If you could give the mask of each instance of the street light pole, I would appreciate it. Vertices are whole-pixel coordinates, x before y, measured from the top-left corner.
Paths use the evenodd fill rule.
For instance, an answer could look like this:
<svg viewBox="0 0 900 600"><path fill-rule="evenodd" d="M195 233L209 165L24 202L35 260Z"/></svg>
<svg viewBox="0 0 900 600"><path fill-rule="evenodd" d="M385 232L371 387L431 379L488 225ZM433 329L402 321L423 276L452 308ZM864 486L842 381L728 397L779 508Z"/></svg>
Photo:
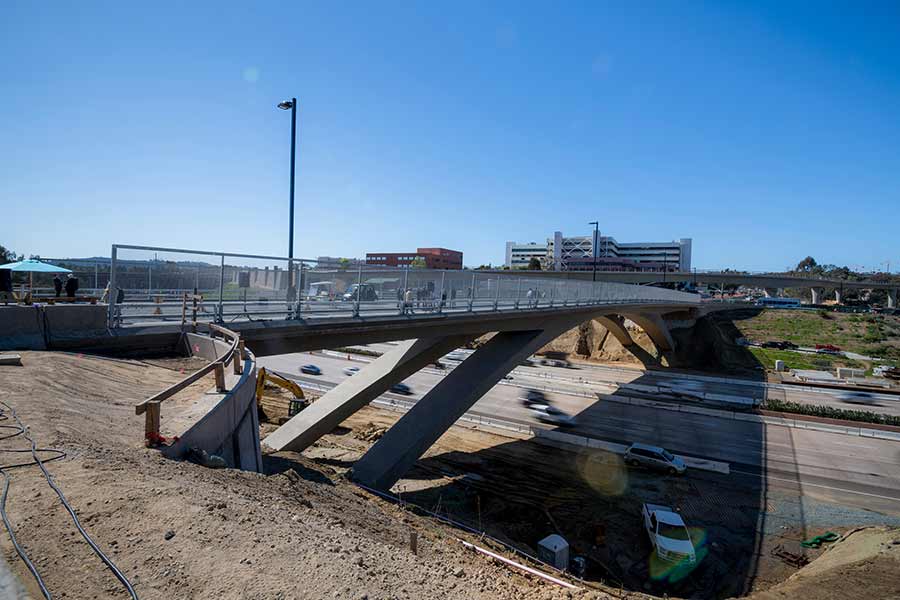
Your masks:
<svg viewBox="0 0 900 600"><path fill-rule="evenodd" d="M295 171L296 133L296 113L297 101L295 97L288 101L282 101L276 106L280 109L285 110L291 109L291 145L290 168L290 189L289 212L289 229L288 268L289 273L288 282L288 296L290 301L293 301L294 295L294 278L293 265L294 235L294 205Z"/></svg>
<svg viewBox="0 0 900 600"><path fill-rule="evenodd" d="M599 237L599 222L596 221L588 223L595 226L594 237L592 244L592 253L593 257L592 266L592 281L595 282L596 280L597 264L598 257Z"/></svg>

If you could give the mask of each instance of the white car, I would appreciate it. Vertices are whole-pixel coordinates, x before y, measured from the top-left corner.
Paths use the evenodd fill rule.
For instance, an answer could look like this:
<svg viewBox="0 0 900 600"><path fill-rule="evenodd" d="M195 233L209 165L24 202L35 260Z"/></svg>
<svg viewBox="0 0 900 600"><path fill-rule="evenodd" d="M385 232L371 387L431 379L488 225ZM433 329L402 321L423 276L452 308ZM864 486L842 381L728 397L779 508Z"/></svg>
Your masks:
<svg viewBox="0 0 900 600"><path fill-rule="evenodd" d="M354 366L350 366L343 369L343 373L348 376L352 376L359 372L361 368Z"/></svg>
<svg viewBox="0 0 900 600"><path fill-rule="evenodd" d="M666 506L644 503L642 510L645 529L659 558L668 562L677 563L682 563L686 562L692 564L696 562L696 556L691 538L683 519L671 508Z"/></svg>
<svg viewBox="0 0 900 600"><path fill-rule="evenodd" d="M459 350L455 350L447 354L444 358L447 360L453 361L460 362L464 360L468 357L468 353Z"/></svg>
<svg viewBox="0 0 900 600"><path fill-rule="evenodd" d="M545 404L533 404L528 407L531 414L538 420L545 423L566 427L575 426L574 418L561 410L551 405Z"/></svg>

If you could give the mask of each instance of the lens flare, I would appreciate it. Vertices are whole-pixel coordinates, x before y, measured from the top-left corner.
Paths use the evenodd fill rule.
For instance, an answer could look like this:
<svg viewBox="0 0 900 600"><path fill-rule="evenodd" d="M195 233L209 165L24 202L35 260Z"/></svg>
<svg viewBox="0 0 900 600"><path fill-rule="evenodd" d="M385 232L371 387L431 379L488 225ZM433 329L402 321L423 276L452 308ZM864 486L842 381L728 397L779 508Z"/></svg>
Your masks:
<svg viewBox="0 0 900 600"><path fill-rule="evenodd" d="M598 449L586 449L579 453L576 464L582 479L595 491L606 496L618 496L623 494L628 486L628 472L620 456L610 452Z"/></svg>

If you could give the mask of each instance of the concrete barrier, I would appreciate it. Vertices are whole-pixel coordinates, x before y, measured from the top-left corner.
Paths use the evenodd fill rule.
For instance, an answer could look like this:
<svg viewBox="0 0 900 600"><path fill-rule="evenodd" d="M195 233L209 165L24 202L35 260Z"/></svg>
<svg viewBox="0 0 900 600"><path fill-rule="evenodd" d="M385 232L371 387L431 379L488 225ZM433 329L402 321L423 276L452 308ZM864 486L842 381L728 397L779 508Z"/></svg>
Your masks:
<svg viewBox="0 0 900 600"><path fill-rule="evenodd" d="M106 307L101 305L78 304L66 305L46 305L36 304L31 306L0 306L0 350L43 350L69 346L72 341L84 340L106 335Z"/></svg>
<svg viewBox="0 0 900 600"><path fill-rule="evenodd" d="M41 350L46 349L46 341L44 335L43 314L39 306L0 306L0 350Z"/></svg>
<svg viewBox="0 0 900 600"><path fill-rule="evenodd" d="M204 450L209 454L221 456L230 467L253 471L262 472L263 468L259 436L259 427L256 397L257 366L255 358L248 349L241 375L226 375L226 385L229 389L212 409L190 428L172 445L163 449L163 454L171 458L183 459L193 448ZM214 361L228 351L229 346L223 341L195 334L185 334L185 339L192 354Z"/></svg>

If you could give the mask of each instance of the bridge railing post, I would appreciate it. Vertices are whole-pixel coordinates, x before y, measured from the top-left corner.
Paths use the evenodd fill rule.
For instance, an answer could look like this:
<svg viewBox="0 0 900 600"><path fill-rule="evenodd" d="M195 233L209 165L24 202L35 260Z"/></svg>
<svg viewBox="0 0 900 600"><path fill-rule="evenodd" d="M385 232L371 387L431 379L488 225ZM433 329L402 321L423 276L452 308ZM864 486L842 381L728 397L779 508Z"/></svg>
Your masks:
<svg viewBox="0 0 900 600"><path fill-rule="evenodd" d="M117 246L113 243L111 251L110 273L109 280L109 293L107 294L108 310L108 314L107 319L109 328L113 328L117 326L116 311L116 302L117 296L116 281L117 259Z"/></svg>
<svg viewBox="0 0 900 600"><path fill-rule="evenodd" d="M438 304L437 311L438 313L442 313L444 306L444 287L445 281L446 271L442 270L441 273L441 277L439 291L437 295L437 300Z"/></svg>
<svg viewBox="0 0 900 600"><path fill-rule="evenodd" d="M224 285L225 271L225 255L222 253L220 264L219 293L216 322L220 323L224 323L223 304Z"/></svg>
<svg viewBox="0 0 900 600"><path fill-rule="evenodd" d="M473 311L473 306L475 297L476 289L476 281L477 273L473 272L472 281L469 295L468 306L468 311L471 312Z"/></svg>
<svg viewBox="0 0 900 600"><path fill-rule="evenodd" d="M356 297L354 307L353 316L358 317L360 313L360 299L362 279L362 268L361 263L358 266L358 272L356 293Z"/></svg>
<svg viewBox="0 0 900 600"><path fill-rule="evenodd" d="M497 277L497 287L495 295L494 304L494 311L497 311L499 307L499 303L501 290L502 275L498 274Z"/></svg>

